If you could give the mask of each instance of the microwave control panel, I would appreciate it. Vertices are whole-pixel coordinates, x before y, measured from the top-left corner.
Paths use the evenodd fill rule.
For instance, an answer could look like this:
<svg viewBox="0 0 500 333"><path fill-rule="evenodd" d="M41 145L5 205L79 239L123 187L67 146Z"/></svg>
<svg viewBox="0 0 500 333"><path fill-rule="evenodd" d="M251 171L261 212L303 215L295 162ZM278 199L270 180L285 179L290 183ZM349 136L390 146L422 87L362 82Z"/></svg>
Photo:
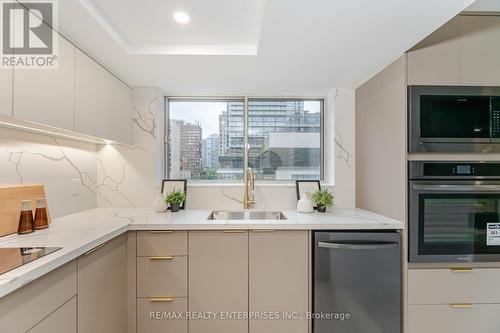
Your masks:
<svg viewBox="0 0 500 333"><path fill-rule="evenodd" d="M492 97L491 102L491 137L494 138L500 138L500 98L496 97Z"/></svg>
<svg viewBox="0 0 500 333"><path fill-rule="evenodd" d="M491 122L492 130L492 138L500 138L500 110L492 110Z"/></svg>

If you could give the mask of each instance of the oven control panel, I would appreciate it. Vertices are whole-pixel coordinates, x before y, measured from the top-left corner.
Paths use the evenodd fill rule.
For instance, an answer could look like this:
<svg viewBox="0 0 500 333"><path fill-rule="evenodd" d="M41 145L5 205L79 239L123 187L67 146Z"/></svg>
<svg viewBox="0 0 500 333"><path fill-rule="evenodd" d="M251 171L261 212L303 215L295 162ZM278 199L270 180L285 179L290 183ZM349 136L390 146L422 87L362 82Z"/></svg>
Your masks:
<svg viewBox="0 0 500 333"><path fill-rule="evenodd" d="M409 167L410 179L435 179L458 178L468 178L472 179L477 178L489 178L500 179L500 162L474 162L470 161L460 162L436 161L411 161Z"/></svg>

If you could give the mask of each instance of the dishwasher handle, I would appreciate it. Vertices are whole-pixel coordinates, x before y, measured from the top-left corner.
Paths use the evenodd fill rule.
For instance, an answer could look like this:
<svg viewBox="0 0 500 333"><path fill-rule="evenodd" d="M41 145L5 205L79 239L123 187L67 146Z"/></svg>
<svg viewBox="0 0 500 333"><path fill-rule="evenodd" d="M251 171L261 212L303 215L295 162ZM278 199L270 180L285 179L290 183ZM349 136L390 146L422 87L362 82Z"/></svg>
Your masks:
<svg viewBox="0 0 500 333"><path fill-rule="evenodd" d="M353 241L351 242L318 242L317 245L319 248L334 249L362 250L375 250L384 249L399 248L399 242L374 241L368 242L359 242Z"/></svg>

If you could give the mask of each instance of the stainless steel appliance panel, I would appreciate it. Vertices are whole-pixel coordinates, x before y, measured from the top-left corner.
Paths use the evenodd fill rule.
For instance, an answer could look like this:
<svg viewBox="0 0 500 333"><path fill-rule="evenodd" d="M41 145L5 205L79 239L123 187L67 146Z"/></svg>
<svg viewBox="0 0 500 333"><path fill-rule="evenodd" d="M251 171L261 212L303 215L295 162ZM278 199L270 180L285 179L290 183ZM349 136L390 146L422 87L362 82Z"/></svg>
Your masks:
<svg viewBox="0 0 500 333"><path fill-rule="evenodd" d="M401 257L400 234L396 232L330 232L316 231L313 238L314 244L314 292L313 311L316 316L313 320L313 333L401 333Z"/></svg>
<svg viewBox="0 0 500 333"><path fill-rule="evenodd" d="M409 165L409 261L413 263L423 263L442 262L446 263L463 262L493 262L500 261L500 233L498 239L491 236L495 229L500 227L500 162L462 162L412 161Z"/></svg>
<svg viewBox="0 0 500 333"><path fill-rule="evenodd" d="M413 153L460 153L491 153L500 151L499 139L500 131L500 87L462 86L422 86L414 85L408 87L407 97L408 103L408 152Z"/></svg>

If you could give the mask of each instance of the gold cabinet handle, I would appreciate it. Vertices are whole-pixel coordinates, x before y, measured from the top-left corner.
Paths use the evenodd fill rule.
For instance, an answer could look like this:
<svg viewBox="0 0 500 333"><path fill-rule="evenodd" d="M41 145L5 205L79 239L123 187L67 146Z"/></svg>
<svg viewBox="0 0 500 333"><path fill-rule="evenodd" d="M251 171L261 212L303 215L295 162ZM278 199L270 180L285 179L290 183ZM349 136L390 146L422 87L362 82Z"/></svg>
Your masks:
<svg viewBox="0 0 500 333"><path fill-rule="evenodd" d="M171 230L156 230L154 231L150 231L151 234L171 234L175 232Z"/></svg>
<svg viewBox="0 0 500 333"><path fill-rule="evenodd" d="M150 298L150 302L173 302L174 299L172 298L166 298L156 297L154 298Z"/></svg>
<svg viewBox="0 0 500 333"><path fill-rule="evenodd" d="M250 231L253 231L251 232L258 233L266 233L273 232L276 230L266 229L255 229Z"/></svg>
<svg viewBox="0 0 500 333"><path fill-rule="evenodd" d="M175 258L172 256L152 256L148 258L151 260L172 260Z"/></svg>
<svg viewBox="0 0 500 333"><path fill-rule="evenodd" d="M99 245L88 251L83 254L85 256L89 255L94 252L98 250L106 245L106 243L102 243L104 244Z"/></svg>
<svg viewBox="0 0 500 333"><path fill-rule="evenodd" d="M454 273L469 273L474 271L474 269L469 267L454 267L456 268L451 268L451 271Z"/></svg>
<svg viewBox="0 0 500 333"><path fill-rule="evenodd" d="M474 308L474 304L468 303L454 303L449 305L453 308L460 309Z"/></svg>
<svg viewBox="0 0 500 333"><path fill-rule="evenodd" d="M223 233L244 233L247 231L245 230L222 230Z"/></svg>

